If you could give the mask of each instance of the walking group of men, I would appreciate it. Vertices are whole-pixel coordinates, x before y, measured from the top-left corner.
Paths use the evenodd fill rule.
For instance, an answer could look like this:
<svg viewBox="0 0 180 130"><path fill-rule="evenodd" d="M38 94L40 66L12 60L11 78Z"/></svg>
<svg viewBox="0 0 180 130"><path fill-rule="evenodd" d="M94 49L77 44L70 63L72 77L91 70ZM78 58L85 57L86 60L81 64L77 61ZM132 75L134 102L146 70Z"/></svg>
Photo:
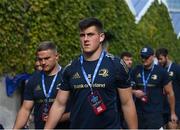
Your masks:
<svg viewBox="0 0 180 130"><path fill-rule="evenodd" d="M168 59L167 53L163 54L166 49L159 49L156 53L159 63L162 67L153 63L154 59L154 51L150 47L146 47L141 50L140 54L143 64L131 69L132 61L127 58L132 58L131 54L125 53L119 58L108 53L103 46L105 36L102 23L97 18L87 18L80 21L79 25L80 39L82 54L62 69L58 62L59 57L56 46L51 42L42 42L39 46L36 53L37 58L43 70L34 72L32 76L27 83L24 94L24 100L22 106L19 111L14 125L14 129L23 128L27 121L33 107L34 107L35 127L37 129L48 128L75 128L84 129L93 128L98 129L109 128L114 129L123 128L123 121L125 121L127 128L131 129L142 128L160 128L169 121L174 124L178 122L178 116L180 119L180 112L179 108L180 102L177 94L180 90L180 67ZM164 116L164 108L163 106L166 102L166 122ZM120 100L120 104L117 104L118 100ZM122 121L120 117L124 117Z"/></svg>

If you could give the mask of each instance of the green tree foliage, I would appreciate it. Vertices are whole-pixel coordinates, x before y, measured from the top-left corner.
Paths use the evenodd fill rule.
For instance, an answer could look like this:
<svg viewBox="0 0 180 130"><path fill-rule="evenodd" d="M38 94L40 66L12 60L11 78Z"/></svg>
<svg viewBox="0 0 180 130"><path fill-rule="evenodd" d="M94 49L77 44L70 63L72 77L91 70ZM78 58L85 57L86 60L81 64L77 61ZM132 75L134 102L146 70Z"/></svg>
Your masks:
<svg viewBox="0 0 180 130"><path fill-rule="evenodd" d="M0 66L0 74L8 73L15 74L25 72L32 73L36 48L41 41L48 40L54 41L57 45L60 53L60 64L65 65L71 60L80 54L80 49L78 29L78 22L85 17L96 17L102 20L105 27L105 31L111 33L112 38L109 42L109 51L114 54L119 54L123 51L129 51L133 53L135 61L135 63L139 62L139 51L143 46L148 44L152 46L153 48L166 47L170 50L170 54L175 61L180 61L179 53L180 47L180 40L177 40L174 32L171 23L166 7L155 2L148 11L139 24L134 24L134 18L124 0L16 0L0 0L0 55L1 59Z"/></svg>

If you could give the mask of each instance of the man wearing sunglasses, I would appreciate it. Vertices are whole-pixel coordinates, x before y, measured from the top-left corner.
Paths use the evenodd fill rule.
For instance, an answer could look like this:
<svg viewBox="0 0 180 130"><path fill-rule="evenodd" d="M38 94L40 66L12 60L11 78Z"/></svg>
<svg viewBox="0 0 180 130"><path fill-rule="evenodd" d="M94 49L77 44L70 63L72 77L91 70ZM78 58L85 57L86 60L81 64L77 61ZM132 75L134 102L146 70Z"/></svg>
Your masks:
<svg viewBox="0 0 180 130"><path fill-rule="evenodd" d="M167 95L169 102L170 109L171 113L171 117L170 117L173 122L177 122L177 117L175 113L175 102L174 93L172 88L172 84L168 76L168 74L164 69L159 66L154 64L154 52L152 48L148 47L144 47L140 52L142 63L141 65L137 65L132 71L131 75L132 81L136 84L133 88L133 94L134 94L136 98L135 102L137 111L138 119L138 128L141 129L158 129L162 127L163 125L163 93L164 91Z"/></svg>

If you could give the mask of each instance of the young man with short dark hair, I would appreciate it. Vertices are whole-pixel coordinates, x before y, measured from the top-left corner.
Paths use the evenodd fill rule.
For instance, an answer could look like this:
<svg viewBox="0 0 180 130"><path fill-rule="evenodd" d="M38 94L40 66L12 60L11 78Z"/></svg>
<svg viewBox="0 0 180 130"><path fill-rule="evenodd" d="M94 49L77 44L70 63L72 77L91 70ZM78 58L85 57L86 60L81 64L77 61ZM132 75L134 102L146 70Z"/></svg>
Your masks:
<svg viewBox="0 0 180 130"><path fill-rule="evenodd" d="M179 95L180 91L180 66L177 64L171 61L168 55L168 49L164 48L160 48L156 50L156 56L158 60L158 64L164 68L165 68L168 73L170 78L172 82L174 92L175 96L175 110L179 120L180 118L180 93ZM178 122L173 125L172 125L173 123L170 119L170 111L168 105L167 99L165 95L164 114L164 124L171 124L171 126L176 126L178 125L178 128L180 128L180 123ZM169 127L170 129L170 126L166 126Z"/></svg>
<svg viewBox="0 0 180 130"><path fill-rule="evenodd" d="M129 128L137 129L137 120L136 111L133 100L132 95L130 84L128 81L128 75L123 66L121 61L118 58L111 55L104 50L102 44L105 37L102 23L98 19L94 18L87 18L82 20L79 24L80 34L80 38L82 54L65 68L63 75L63 81L61 85L56 99L51 109L45 128L49 129L54 127L59 119L61 118L66 106L66 103L71 91L71 97L72 101L71 108L71 115L70 119L71 121L70 128L87 129L117 129L121 128L120 121L120 117L118 111L117 102L117 98L121 97L120 98L125 119L127 122ZM117 89L120 97L117 97L116 91Z"/></svg>

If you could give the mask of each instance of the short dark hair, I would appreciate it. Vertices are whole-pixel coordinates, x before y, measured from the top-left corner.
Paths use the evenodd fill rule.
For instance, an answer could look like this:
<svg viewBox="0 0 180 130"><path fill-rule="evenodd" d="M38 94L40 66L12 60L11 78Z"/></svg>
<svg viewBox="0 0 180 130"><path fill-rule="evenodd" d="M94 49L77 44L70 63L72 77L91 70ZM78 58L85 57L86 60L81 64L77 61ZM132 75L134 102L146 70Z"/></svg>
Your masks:
<svg viewBox="0 0 180 130"><path fill-rule="evenodd" d="M125 56L130 57L132 57L132 54L130 52L124 51L126 52L122 52L120 55L120 57L121 59L125 57Z"/></svg>
<svg viewBox="0 0 180 130"><path fill-rule="evenodd" d="M49 49L54 51L57 52L57 46L51 41L44 41L40 43L37 49L36 53L40 51L48 50Z"/></svg>
<svg viewBox="0 0 180 130"><path fill-rule="evenodd" d="M88 18L86 18L80 21L79 24L79 29L82 30L86 29L87 28L92 26L96 26L97 28L100 32L104 32L103 27L103 25L99 19L92 17Z"/></svg>
<svg viewBox="0 0 180 130"><path fill-rule="evenodd" d="M161 55L166 57L168 54L168 49L164 48L160 48L156 50L156 56L157 58Z"/></svg>

